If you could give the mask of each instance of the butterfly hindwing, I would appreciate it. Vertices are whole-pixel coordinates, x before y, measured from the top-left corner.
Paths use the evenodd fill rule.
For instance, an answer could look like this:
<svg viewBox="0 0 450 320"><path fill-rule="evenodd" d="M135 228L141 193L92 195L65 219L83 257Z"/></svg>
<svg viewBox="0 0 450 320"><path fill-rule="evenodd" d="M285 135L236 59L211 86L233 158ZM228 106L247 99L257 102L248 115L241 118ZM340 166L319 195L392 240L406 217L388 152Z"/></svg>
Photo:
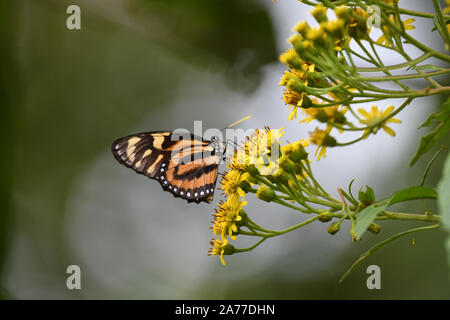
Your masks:
<svg viewBox="0 0 450 320"><path fill-rule="evenodd" d="M219 158L217 154L217 143L206 140L191 134L187 136L175 137L171 131L159 131L157 132L144 132L118 139L112 145L112 152L116 159L122 164L133 169L138 173L143 174L150 178L158 180L163 188L178 197L184 198L189 202L210 202L213 197L218 171Z"/></svg>

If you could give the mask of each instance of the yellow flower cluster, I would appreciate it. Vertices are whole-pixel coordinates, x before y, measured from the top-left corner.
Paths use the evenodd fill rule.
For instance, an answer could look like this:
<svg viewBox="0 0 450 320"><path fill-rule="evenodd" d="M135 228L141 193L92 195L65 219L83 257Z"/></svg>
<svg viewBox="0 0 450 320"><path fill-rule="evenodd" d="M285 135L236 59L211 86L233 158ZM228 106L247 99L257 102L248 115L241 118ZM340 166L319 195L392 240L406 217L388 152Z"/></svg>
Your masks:
<svg viewBox="0 0 450 320"><path fill-rule="evenodd" d="M299 163L307 158L307 154L304 149L309 143L306 139L283 146L280 145L280 139L285 133L283 128L274 130L267 127L263 130L257 130L245 140L241 147L236 149L233 155L227 164L228 171L223 176L220 182L221 188L227 200L220 201L214 215L211 228L214 234L219 239L214 239L210 242L213 247L209 251L208 255L219 255L222 263L226 265L223 255L234 254L234 247L230 245L229 240L236 240L241 226L246 223L245 219L246 214L243 208L247 203L245 196L250 191L256 193L257 197L266 201L272 201L274 194L272 190L260 186L257 191L251 187L258 183L257 176L269 176L275 179L283 175L286 161ZM307 175L303 171L296 170L297 177L301 179Z"/></svg>
<svg viewBox="0 0 450 320"><path fill-rule="evenodd" d="M279 84L286 87L283 94L283 100L290 109L288 120L297 119L299 107L303 110L305 116L299 123L309 123L314 120L327 125L324 129L316 127L314 131L310 132L309 141L317 147L315 154L318 160L326 156L326 148L339 145L336 140L331 134L333 129L337 129L341 133L347 129L355 130L355 126L347 120L346 115L348 104L341 104L343 100L349 102L353 99L350 93L356 91L355 87L346 83L345 72L341 78L334 78L328 69L335 67L340 64L341 50L349 48L349 44L352 39L356 41L368 40L371 31L368 25L369 13L359 7L352 8L345 6L335 7L334 12L336 16L336 20L329 20L327 16L328 8L319 3L312 9L311 13L319 25L317 28L312 27L305 21L300 22L292 29L296 33L287 40L294 46L280 55L280 61L290 68L284 72ZM394 108L389 108L382 112L369 112L359 111L366 119L360 122L367 127L356 129L363 131L364 139L381 128L389 134L394 136L394 131L386 126L386 122L399 122L395 119L391 119L390 114ZM392 35L388 25L382 24L383 35L376 42L389 47ZM405 30L415 29L412 25L415 19L408 19L401 23ZM398 24L391 13L388 20L395 24ZM382 0L389 5L393 5L393 0ZM335 72L340 72L338 67ZM352 110L353 115L358 118Z"/></svg>

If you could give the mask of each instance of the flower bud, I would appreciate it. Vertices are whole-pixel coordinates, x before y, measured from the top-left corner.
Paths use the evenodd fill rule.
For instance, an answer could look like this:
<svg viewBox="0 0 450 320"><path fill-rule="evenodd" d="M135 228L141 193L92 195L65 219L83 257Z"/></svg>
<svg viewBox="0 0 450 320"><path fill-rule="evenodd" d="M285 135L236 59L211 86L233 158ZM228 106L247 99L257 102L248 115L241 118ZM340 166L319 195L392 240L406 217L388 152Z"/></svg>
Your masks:
<svg viewBox="0 0 450 320"><path fill-rule="evenodd" d="M290 160L289 159L286 155L282 155L279 160L279 164L280 168L282 168L285 172L289 173L293 173L294 169L292 161Z"/></svg>
<svg viewBox="0 0 450 320"><path fill-rule="evenodd" d="M337 145L337 142L335 138L330 135L327 135L324 140L322 144L324 146L326 146L333 147Z"/></svg>
<svg viewBox="0 0 450 320"><path fill-rule="evenodd" d="M311 10L311 13L314 17L318 23L320 23L326 21L327 21L327 8L325 7L321 4L317 5Z"/></svg>
<svg viewBox="0 0 450 320"><path fill-rule="evenodd" d="M305 91L306 87L306 85L302 83L302 82L295 79L291 78L288 82L286 87L289 89L300 93Z"/></svg>
<svg viewBox="0 0 450 320"><path fill-rule="evenodd" d="M327 114L323 109L324 108L317 108L319 109L315 115L314 118L320 122L323 123L329 122L328 121L329 118Z"/></svg>
<svg viewBox="0 0 450 320"><path fill-rule="evenodd" d="M260 175L260 174L259 170L254 166L256 165L250 164L252 165L248 165L248 168L247 166L246 170L250 175L252 177L256 177Z"/></svg>
<svg viewBox="0 0 450 320"><path fill-rule="evenodd" d="M308 108L312 107L312 100L306 95L303 96L303 101L301 107L305 109Z"/></svg>
<svg viewBox="0 0 450 320"><path fill-rule="evenodd" d="M223 247L224 251L224 255L231 255L235 253L236 251L234 246L228 243L229 244L227 244Z"/></svg>
<svg viewBox="0 0 450 320"><path fill-rule="evenodd" d="M275 197L275 192L271 189L268 187L264 185L261 185L257 191L256 195L257 197L258 198L267 202L271 202Z"/></svg>
<svg viewBox="0 0 450 320"><path fill-rule="evenodd" d="M297 176L297 179L301 180L302 179L305 177L304 174L303 170L303 166L299 163L294 162L294 172Z"/></svg>
<svg viewBox="0 0 450 320"><path fill-rule="evenodd" d="M271 176L267 176L268 180L273 183L287 185L289 180L286 172L280 167L275 174Z"/></svg>
<svg viewBox="0 0 450 320"><path fill-rule="evenodd" d="M288 50L279 56L280 61L286 65L291 68L300 69L302 65L302 61L298 55L297 54L295 50L291 49L292 50Z"/></svg>
<svg viewBox="0 0 450 320"><path fill-rule="evenodd" d="M250 191L251 187L250 183L248 181L244 180L239 183L239 187L246 193L248 193Z"/></svg>
<svg viewBox="0 0 450 320"><path fill-rule="evenodd" d="M284 150L284 153L289 159L295 163L306 159L308 155L300 141L297 142L287 146L290 146Z"/></svg>
<svg viewBox="0 0 450 320"><path fill-rule="evenodd" d="M350 16L350 10L347 6L343 5L335 8L334 11L337 17L342 19L347 22Z"/></svg>
<svg viewBox="0 0 450 320"><path fill-rule="evenodd" d="M311 41L318 47L320 47L324 45L325 43L324 33L322 28L320 27L318 28L314 28L309 30L306 36L306 39Z"/></svg>
<svg viewBox="0 0 450 320"><path fill-rule="evenodd" d="M288 42L292 44L294 48L297 46L301 45L301 43L303 40L301 36L297 34L295 34L291 36L288 40Z"/></svg>
<svg viewBox="0 0 450 320"><path fill-rule="evenodd" d="M345 21L342 19L336 19L338 20L329 21L321 24L321 25L329 34L333 35L336 39L340 39L343 38L344 34L344 27Z"/></svg>
<svg viewBox="0 0 450 320"><path fill-rule="evenodd" d="M332 217L329 212L323 212L318 215L318 220L322 222L327 222L332 220Z"/></svg>
<svg viewBox="0 0 450 320"><path fill-rule="evenodd" d="M345 115L340 111L338 111L336 110L333 114L333 118L335 122L341 124L345 124L347 120L346 119Z"/></svg>
<svg viewBox="0 0 450 320"><path fill-rule="evenodd" d="M293 29L293 31L295 31L299 33L304 37L306 37L307 32L311 29L309 25L306 21L300 21Z"/></svg>
<svg viewBox="0 0 450 320"><path fill-rule="evenodd" d="M332 235L336 234L340 229L340 224L335 222L331 224L328 229L328 233Z"/></svg>
<svg viewBox="0 0 450 320"><path fill-rule="evenodd" d="M369 226L367 230L374 234L378 234L381 230L381 226L375 223L371 223L371 225Z"/></svg>

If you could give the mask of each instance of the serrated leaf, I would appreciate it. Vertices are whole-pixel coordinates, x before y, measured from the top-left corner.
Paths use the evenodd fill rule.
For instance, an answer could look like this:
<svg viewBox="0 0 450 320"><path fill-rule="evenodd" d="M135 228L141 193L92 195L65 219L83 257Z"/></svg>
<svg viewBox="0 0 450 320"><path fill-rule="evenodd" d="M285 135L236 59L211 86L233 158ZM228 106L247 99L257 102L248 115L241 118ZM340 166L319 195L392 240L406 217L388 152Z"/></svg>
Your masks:
<svg viewBox="0 0 450 320"><path fill-rule="evenodd" d="M390 199L389 205L393 205L393 204L405 201L419 199L436 199L438 193L434 189L426 187L420 186L413 186L398 191L394 193Z"/></svg>
<svg viewBox="0 0 450 320"><path fill-rule="evenodd" d="M432 148L450 129L450 99L442 105L442 110L441 110L430 115L428 118L420 127L424 127L429 126L434 122L438 122L438 125L429 133L421 138L420 144L413 158L410 163L410 166L414 165L414 164L421 156Z"/></svg>
<svg viewBox="0 0 450 320"><path fill-rule="evenodd" d="M378 214L385 210L388 206L391 198L377 202L371 205L362 210L359 214L356 221L355 226L355 232L357 236L357 239L360 239L362 235L367 229L374 220Z"/></svg>

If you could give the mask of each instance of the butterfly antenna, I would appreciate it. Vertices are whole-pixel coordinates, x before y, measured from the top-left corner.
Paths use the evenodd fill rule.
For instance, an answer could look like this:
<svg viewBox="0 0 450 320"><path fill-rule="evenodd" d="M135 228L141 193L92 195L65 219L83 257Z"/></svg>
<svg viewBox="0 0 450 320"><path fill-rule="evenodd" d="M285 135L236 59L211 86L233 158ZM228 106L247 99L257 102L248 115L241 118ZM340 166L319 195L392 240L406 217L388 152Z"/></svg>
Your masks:
<svg viewBox="0 0 450 320"><path fill-rule="evenodd" d="M219 131L222 131L228 128L230 128L235 125L248 119L252 117L250 116L248 116L231 124L227 126L221 130Z"/></svg>

